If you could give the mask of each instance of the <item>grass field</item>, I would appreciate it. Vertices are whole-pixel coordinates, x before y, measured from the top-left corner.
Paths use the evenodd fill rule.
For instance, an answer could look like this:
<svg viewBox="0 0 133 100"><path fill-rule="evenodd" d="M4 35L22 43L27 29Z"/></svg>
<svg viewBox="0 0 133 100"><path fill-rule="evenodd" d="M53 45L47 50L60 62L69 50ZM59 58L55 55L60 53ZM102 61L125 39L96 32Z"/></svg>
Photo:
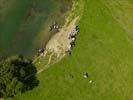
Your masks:
<svg viewBox="0 0 133 100"><path fill-rule="evenodd" d="M128 5L129 5L133 8L133 4L132 0L83 0L84 4L85 4L84 9L83 16L79 24L80 30L75 48L73 49L72 56L66 57L58 63L52 66L47 70L37 76L39 77L40 83L38 87L22 95L16 97L15 100L133 100L133 60L133 41L129 37L129 32L124 29L131 30L126 24L123 24L123 21L128 17L131 19L132 13L125 13L128 12ZM83 78L83 73L88 71L89 77L86 79ZM121 17L123 19L116 19L117 16ZM124 11L119 14L120 9ZM92 79L92 83L88 82ZM122 17L126 14L127 17ZM117 7L114 5L116 3Z"/></svg>

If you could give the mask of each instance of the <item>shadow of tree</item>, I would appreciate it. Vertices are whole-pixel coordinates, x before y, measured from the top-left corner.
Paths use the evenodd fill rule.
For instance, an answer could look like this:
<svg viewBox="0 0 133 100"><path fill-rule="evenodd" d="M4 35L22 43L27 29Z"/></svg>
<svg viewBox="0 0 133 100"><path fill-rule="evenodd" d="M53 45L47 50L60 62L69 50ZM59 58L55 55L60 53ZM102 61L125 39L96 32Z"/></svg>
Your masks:
<svg viewBox="0 0 133 100"><path fill-rule="evenodd" d="M22 91L22 93L23 93L28 90L32 90L34 87L38 86L39 82L37 79L36 75L37 71L36 67L33 65L31 60L29 59L27 59L21 56L18 56L18 58L13 60L11 63L14 64L19 72L20 73L14 73L14 76L17 76L19 81L21 81L23 83L24 87ZM31 76L29 77L27 79L27 76Z"/></svg>

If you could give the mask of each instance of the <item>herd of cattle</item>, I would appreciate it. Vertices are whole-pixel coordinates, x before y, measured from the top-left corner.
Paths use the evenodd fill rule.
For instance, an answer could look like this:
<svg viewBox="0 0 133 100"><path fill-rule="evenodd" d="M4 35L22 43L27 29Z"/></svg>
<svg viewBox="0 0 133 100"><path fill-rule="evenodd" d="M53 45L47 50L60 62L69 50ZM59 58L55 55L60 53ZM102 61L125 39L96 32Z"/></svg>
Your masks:
<svg viewBox="0 0 133 100"><path fill-rule="evenodd" d="M69 35L70 43L68 46L68 50L67 48L66 53L70 53L68 54L71 55L71 51L72 49L75 45L76 38L78 33L79 33L79 27L77 25L71 32L70 37Z"/></svg>

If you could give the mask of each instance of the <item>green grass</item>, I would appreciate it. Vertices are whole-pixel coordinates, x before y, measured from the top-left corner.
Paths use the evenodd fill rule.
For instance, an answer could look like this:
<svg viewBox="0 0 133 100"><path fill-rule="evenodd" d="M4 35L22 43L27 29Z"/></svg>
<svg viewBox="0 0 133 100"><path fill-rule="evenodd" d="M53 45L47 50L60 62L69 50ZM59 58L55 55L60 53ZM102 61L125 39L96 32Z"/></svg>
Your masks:
<svg viewBox="0 0 133 100"><path fill-rule="evenodd" d="M38 75L40 82L39 86L31 91L26 92L26 93L16 97L15 100L133 100L133 60L133 47L132 43L133 41L129 40L129 37L127 33L120 23L114 18L114 13L112 13L111 9L107 8L109 6L104 2L107 0L84 0L85 4L84 13L79 25L80 27L80 32L77 39L76 46L72 52L72 56L66 57L58 63L50 67L49 69ZM88 79L83 79L83 73L87 71L89 75ZM89 82L89 79L93 81L91 85ZM73 75L73 78L70 76ZM117 8L114 9L117 10ZM116 1L118 0L113 0Z"/></svg>

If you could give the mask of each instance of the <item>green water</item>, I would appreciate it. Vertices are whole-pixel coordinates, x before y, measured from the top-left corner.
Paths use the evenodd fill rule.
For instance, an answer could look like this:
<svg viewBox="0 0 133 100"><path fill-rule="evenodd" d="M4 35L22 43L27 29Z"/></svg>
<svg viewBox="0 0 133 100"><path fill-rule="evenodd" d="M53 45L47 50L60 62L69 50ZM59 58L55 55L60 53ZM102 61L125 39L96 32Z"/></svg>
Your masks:
<svg viewBox="0 0 133 100"><path fill-rule="evenodd" d="M35 53L37 48L42 48L48 39L51 35L52 34L48 32L48 25L55 21L56 20L58 21L60 18L61 13L63 13L62 10L61 5L62 7L60 0L1 0L0 3L0 56L9 56L19 54L26 56L30 56L34 54ZM64 9L67 10L69 9Z"/></svg>

